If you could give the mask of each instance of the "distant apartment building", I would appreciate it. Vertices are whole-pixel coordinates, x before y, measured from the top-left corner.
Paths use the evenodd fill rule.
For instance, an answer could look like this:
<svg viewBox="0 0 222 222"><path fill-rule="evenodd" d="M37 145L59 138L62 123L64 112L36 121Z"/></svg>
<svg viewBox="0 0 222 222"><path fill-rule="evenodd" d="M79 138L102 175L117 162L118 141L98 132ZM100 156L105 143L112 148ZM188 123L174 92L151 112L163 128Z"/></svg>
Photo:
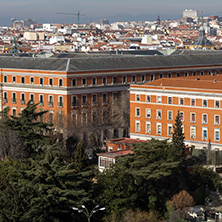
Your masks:
<svg viewBox="0 0 222 222"><path fill-rule="evenodd" d="M130 120L130 137L144 140L153 138L160 139L171 139L176 116L179 114L183 125L183 129L185 137L185 145L194 146L198 149L209 149L209 145L212 150L222 150L222 126L221 122L222 116L222 76L218 74L207 75L205 76L190 77L184 78L161 79L142 85L131 85L130 90L130 111L131 115Z"/></svg>
<svg viewBox="0 0 222 222"><path fill-rule="evenodd" d="M188 17L192 18L196 18L200 15L199 14L197 10L189 9L185 9L183 12L183 18Z"/></svg>
<svg viewBox="0 0 222 222"><path fill-rule="evenodd" d="M52 58L0 57L1 81L1 91L0 110L8 106L11 108L10 115L16 116L23 110L30 99L39 104L39 109L48 111L46 121L52 122L59 128L67 126L78 132L80 126L85 136L89 136L89 132L101 131L104 139L123 137L128 136L129 124L129 85L132 84L150 82L157 79L187 76L216 75L222 73L222 66L221 64L222 54L188 55L162 56L112 56L106 55L98 56L82 55L78 57L64 54L59 54ZM147 104L145 97L141 95L137 100L138 104ZM154 96L151 101L155 101Z"/></svg>

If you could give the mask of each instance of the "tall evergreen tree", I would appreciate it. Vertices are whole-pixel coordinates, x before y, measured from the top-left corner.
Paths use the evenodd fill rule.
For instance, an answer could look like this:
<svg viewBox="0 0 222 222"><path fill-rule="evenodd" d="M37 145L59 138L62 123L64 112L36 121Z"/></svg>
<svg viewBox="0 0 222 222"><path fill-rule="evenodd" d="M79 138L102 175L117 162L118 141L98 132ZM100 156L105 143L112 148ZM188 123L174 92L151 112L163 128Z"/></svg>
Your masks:
<svg viewBox="0 0 222 222"><path fill-rule="evenodd" d="M177 185L177 183L180 178L177 169L180 161L175 161L169 156L169 152L172 146L166 141L151 140L147 143L135 144L134 155L129 155L119 158L113 168L104 172L104 173L99 176L98 181L101 191L100 200L106 208L108 213L116 212L119 215L127 209L138 209L147 211L150 210L156 210L159 212L163 212L165 206L165 202L174 194L179 191Z"/></svg>
<svg viewBox="0 0 222 222"><path fill-rule="evenodd" d="M85 168L87 167L87 159L84 146L82 142L79 142L77 145L75 153L75 162L76 168L80 171L81 171Z"/></svg>
<svg viewBox="0 0 222 222"><path fill-rule="evenodd" d="M40 116L44 115L47 111L42 111L38 112L37 109L38 104L35 104L31 101L29 101L26 108L20 113L18 117L13 116L9 115L9 108L6 108L2 113L3 118L0 125L0 129L3 130L11 130L17 132L22 142L26 152L25 155L27 158L31 156L30 155L38 153L43 146L44 144L48 144L49 142L49 138L47 135L47 133L50 129L51 124L45 123L41 121L39 121Z"/></svg>
<svg viewBox="0 0 222 222"><path fill-rule="evenodd" d="M175 159L176 160L180 160L182 164L183 163L184 163L186 158L185 149L184 139L185 137L183 132L182 123L180 116L180 113L179 110L175 120L175 125L173 127L174 131L173 132L172 141L173 151L172 155Z"/></svg>
<svg viewBox="0 0 222 222"><path fill-rule="evenodd" d="M29 222L29 221L50 222L58 221L59 222L67 222L73 220L74 212L71 207L78 207L90 201L92 181L91 182L92 175L92 171L84 171L80 172L75 168L75 163L65 164L61 154L61 148L57 144L52 146L48 146L41 155L43 157L37 160L31 159L29 164L25 164L20 170L17 170L19 173L14 180L11 176L6 178L5 186L2 189L0 193L0 204L1 210L0 215L0 219L3 218L2 221ZM82 221L76 218L75 221ZM16 171L11 165L12 170ZM7 166L6 169L8 171Z"/></svg>

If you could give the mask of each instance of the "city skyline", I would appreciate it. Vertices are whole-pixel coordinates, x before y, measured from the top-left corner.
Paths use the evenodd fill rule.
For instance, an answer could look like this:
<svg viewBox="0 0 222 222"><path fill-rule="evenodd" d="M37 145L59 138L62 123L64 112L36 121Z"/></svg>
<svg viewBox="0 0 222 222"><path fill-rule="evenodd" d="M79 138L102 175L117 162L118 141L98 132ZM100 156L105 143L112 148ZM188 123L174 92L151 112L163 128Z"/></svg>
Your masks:
<svg viewBox="0 0 222 222"><path fill-rule="evenodd" d="M185 2L181 0L167 0L169 1L158 0L154 2L149 0L148 1L142 0L135 1L129 0L121 0L119 1L115 0L111 1L91 0L86 0L73 3L71 0L65 0L61 1L57 0L17 0L0 0L1 5L0 24L2 26L7 25L11 25L10 18L15 18L18 20L30 18L34 19L39 23L77 23L77 16L74 16L57 14L57 12L77 13L78 10L86 16L80 16L80 23L98 22L99 19L106 18L113 22L113 21L134 20L155 20L159 14L161 19L178 19L182 17L182 13L184 9L194 9L204 13L202 15L217 15L222 16L222 12L218 10L222 4L222 3L215 0L210 1L204 0L197 0L193 1L189 0Z"/></svg>

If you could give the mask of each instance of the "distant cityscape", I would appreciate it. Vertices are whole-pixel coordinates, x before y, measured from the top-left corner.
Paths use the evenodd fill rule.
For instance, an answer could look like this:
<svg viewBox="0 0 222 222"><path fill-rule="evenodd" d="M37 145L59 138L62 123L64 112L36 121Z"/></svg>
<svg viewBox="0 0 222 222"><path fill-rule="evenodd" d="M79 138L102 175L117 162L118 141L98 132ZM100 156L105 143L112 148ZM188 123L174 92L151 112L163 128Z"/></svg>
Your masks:
<svg viewBox="0 0 222 222"><path fill-rule="evenodd" d="M52 24L46 23L40 24L32 19L18 20L11 18L11 26L0 27L0 53L13 53L15 43L18 53L41 53L72 52L90 52L132 50L159 50L180 49L187 49L220 50L222 39L222 17L212 15L204 18L197 10L185 9L181 19L177 20L161 20L161 16L157 15L155 21L120 21L110 23L108 19L101 19L99 23L82 24L81 20L84 15L79 12L74 15L78 19L79 23L69 24ZM199 32L202 28L202 33Z"/></svg>

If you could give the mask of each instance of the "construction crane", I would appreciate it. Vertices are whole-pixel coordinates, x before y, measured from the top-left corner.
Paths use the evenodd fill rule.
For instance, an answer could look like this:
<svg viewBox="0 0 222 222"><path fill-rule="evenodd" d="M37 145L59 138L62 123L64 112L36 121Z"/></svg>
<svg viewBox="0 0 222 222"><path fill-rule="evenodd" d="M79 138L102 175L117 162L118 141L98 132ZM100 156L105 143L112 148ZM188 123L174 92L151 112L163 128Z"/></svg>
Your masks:
<svg viewBox="0 0 222 222"><path fill-rule="evenodd" d="M81 14L79 10L77 13L67 13L61 12L57 12L57 14L61 14L72 15L77 15L77 21L78 19L77 24L79 25L80 16L85 16L85 14Z"/></svg>

